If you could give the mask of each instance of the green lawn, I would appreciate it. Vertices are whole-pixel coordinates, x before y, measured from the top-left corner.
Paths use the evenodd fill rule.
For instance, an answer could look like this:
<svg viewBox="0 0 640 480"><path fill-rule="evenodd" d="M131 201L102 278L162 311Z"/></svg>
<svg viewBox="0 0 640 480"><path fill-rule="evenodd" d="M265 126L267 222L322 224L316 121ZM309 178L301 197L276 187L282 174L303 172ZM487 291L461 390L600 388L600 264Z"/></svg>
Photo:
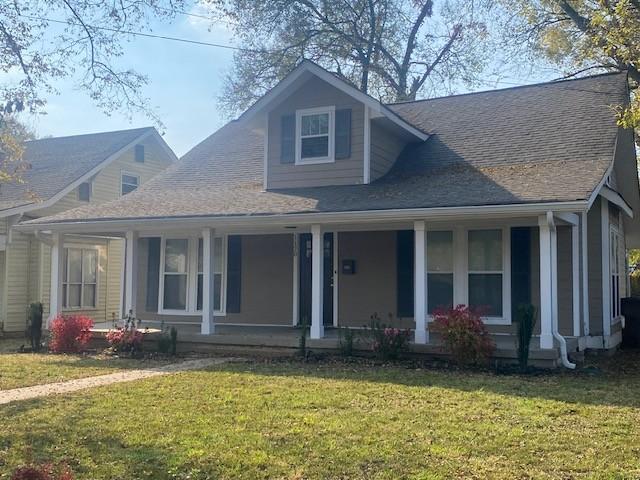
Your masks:
<svg viewBox="0 0 640 480"><path fill-rule="evenodd" d="M16 351L22 342L3 340L0 344L0 390L50 383L97 375L106 374L129 368L144 368L160 365L158 361L146 361L122 359L101 355L64 355L20 353L10 353Z"/></svg>
<svg viewBox="0 0 640 480"><path fill-rule="evenodd" d="M82 393L8 405L0 409L0 471L8 472L28 459L67 462L81 479L336 479L535 478L636 478L640 477L640 356L626 356L627 370L618 368L598 374L576 373L526 377L409 368L405 366L379 367L347 363L254 362L222 365L212 369L106 387Z"/></svg>

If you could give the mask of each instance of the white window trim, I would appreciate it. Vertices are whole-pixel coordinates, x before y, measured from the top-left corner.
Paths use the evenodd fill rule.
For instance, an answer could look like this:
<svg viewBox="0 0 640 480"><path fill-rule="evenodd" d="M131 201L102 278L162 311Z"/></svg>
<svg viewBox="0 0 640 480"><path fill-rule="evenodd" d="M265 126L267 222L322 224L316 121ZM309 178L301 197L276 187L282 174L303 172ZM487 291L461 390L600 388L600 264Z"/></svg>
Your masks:
<svg viewBox="0 0 640 480"><path fill-rule="evenodd" d="M335 106L322 107L296 110L295 148L295 165L307 165L327 163L335 163ZM301 158L301 120L303 116L314 114L329 114L328 133L328 156L324 157Z"/></svg>
<svg viewBox="0 0 640 480"><path fill-rule="evenodd" d="M123 192L124 178L125 175L137 178L137 185L136 189L140 187L141 183L141 179L139 174L127 171L121 170L120 175L120 195L122 196L126 195ZM127 183L127 185L132 185L128 183Z"/></svg>
<svg viewBox="0 0 640 480"><path fill-rule="evenodd" d="M161 235L160 270L158 296L158 314L165 315L188 316L197 316L202 314L202 311L197 309L198 254L198 245L199 241L202 237L198 235ZM186 310L164 309L164 302L165 253L166 245L166 240L179 239L188 240L187 255L187 276L186 299ZM220 235L215 238L222 238L221 293L221 305L219 310L214 310L214 316L226 316L227 253L227 247L228 239L227 235Z"/></svg>
<svg viewBox="0 0 640 480"><path fill-rule="evenodd" d="M63 300L63 305L62 310L67 312L90 311L94 311L98 310L100 285L100 261L101 259L99 246L78 244L65 244L63 247L63 252L69 249L82 250L91 250L96 252L96 266L95 299L95 306L83 306L82 304L84 296L84 266L83 255L81 255L82 271L82 277L80 297L81 307L69 307L68 304L69 292L68 283L63 275L60 287L64 289L64 285L67 285L65 298ZM66 267L67 277L68 279L69 267L69 257L67 252L66 257Z"/></svg>
<svg viewBox="0 0 640 480"><path fill-rule="evenodd" d="M612 278L614 275L614 264L613 259L610 259L609 264L609 293L611 297L610 309L613 305L613 302L617 302L618 315L612 317L611 324L614 325L622 321L621 302L622 297L620 293L621 282L624 281L624 268L621 269L620 261L622 257L620 248L621 238L620 230L614 225L610 223L609 240L609 255L611 256L611 250L613 247L613 240L616 239L616 246L618 254L618 261L615 267L617 272L616 274L618 278L618 298L614 298L612 294L613 292Z"/></svg>

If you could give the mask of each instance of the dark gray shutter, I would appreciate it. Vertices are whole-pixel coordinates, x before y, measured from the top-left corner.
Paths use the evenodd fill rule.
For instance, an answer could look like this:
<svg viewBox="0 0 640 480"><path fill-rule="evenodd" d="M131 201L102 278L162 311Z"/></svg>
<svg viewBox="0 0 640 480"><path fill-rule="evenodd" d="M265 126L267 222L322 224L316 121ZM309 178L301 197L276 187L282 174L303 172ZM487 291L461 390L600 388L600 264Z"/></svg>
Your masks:
<svg viewBox="0 0 640 480"><path fill-rule="evenodd" d="M351 155L351 109L341 109L335 111L335 158L340 159L349 158Z"/></svg>
<svg viewBox="0 0 640 480"><path fill-rule="evenodd" d="M160 238L158 237L147 238L148 244L147 273L146 304L146 312L158 312L159 277L160 275Z"/></svg>
<svg viewBox="0 0 640 480"><path fill-rule="evenodd" d="M515 319L515 313L519 305L527 305L531 303L532 272L531 271L531 227L515 227L511 229L511 284L512 306L512 313Z"/></svg>
<svg viewBox="0 0 640 480"><path fill-rule="evenodd" d="M414 231L410 230L397 231L397 316L400 318L414 316Z"/></svg>
<svg viewBox="0 0 640 480"><path fill-rule="evenodd" d="M285 115L281 117L281 163L286 164L295 163L295 115L291 114L289 115Z"/></svg>
<svg viewBox="0 0 640 480"><path fill-rule="evenodd" d="M228 237L227 266L227 300L226 311L229 313L239 313L241 302L241 259L242 255L241 248L241 236L236 235Z"/></svg>

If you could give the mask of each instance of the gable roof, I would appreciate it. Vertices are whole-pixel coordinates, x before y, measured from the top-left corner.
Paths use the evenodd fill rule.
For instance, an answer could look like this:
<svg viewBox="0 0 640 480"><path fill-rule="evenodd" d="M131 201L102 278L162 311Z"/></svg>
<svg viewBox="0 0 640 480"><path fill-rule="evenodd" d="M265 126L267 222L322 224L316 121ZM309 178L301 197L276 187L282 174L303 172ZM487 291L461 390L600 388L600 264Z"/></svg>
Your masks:
<svg viewBox="0 0 640 480"><path fill-rule="evenodd" d="M369 107L376 116L384 117L414 139L423 141L428 138L428 134L402 118L384 104L367 94L362 92L346 81L309 60L303 60L298 66L250 107L237 119L241 122L247 122L281 96L287 95L299 84L303 83L312 75L317 77Z"/></svg>
<svg viewBox="0 0 640 480"><path fill-rule="evenodd" d="M566 81L390 105L399 116L431 134L427 141L407 147L388 174L368 185L333 186L262 191L263 138L240 122L231 122L192 149L177 163L134 192L118 200L97 206L87 206L28 223L43 224L130 219L209 217L235 217L410 209L429 209L494 205L523 205L581 201L585 206L611 166L619 128L613 107L628 101L625 74L609 74Z"/></svg>
<svg viewBox="0 0 640 480"><path fill-rule="evenodd" d="M61 137L46 138L25 142L23 160L31 166L22 175L23 183L13 183L0 185L0 216L10 215L18 210L22 211L45 207L53 203L96 174L109 163L134 145L151 136L156 136L172 160L177 160L175 155L162 139L154 126L134 129Z"/></svg>

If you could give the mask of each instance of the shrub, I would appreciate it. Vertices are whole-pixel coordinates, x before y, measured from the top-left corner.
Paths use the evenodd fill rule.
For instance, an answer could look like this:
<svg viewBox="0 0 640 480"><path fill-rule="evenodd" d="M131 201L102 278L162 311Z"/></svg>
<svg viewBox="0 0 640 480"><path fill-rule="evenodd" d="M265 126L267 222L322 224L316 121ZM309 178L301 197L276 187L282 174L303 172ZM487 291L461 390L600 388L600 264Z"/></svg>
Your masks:
<svg viewBox="0 0 640 480"><path fill-rule="evenodd" d="M338 330L339 334L339 347L340 351L343 356L352 356L354 347L355 334L354 330L347 327L343 327Z"/></svg>
<svg viewBox="0 0 640 480"><path fill-rule="evenodd" d="M68 467L64 466L60 467L56 467L51 464L45 464L43 465L29 465L20 467L14 471L11 477L11 480L73 480L74 477Z"/></svg>
<svg viewBox="0 0 640 480"><path fill-rule="evenodd" d="M110 330L106 335L106 339L113 351L117 352L134 354L142 351L143 337L144 339L143 333L135 329L119 328L114 330Z"/></svg>
<svg viewBox="0 0 640 480"><path fill-rule="evenodd" d="M171 327L168 331L163 328L158 341L157 347L159 352L165 354L170 354L175 356L177 352L177 337L178 333L176 327Z"/></svg>
<svg viewBox="0 0 640 480"><path fill-rule="evenodd" d="M43 305L39 302L30 303L28 310L29 324L29 335L31 346L33 352L38 352L41 346L43 311Z"/></svg>
<svg viewBox="0 0 640 480"><path fill-rule="evenodd" d="M487 362L495 350L495 346L486 327L481 318L480 312L471 309L463 305L459 305L453 308L437 310L434 314L434 320L433 324L434 330L442 335L444 344L457 362L464 365L478 364Z"/></svg>
<svg viewBox="0 0 640 480"><path fill-rule="evenodd" d="M377 314L372 315L370 325L368 329L371 337L371 347L373 352L380 358L384 360L398 359L402 353L408 349L411 333L409 329L401 329L387 326L381 322ZM389 314L390 321L393 315Z"/></svg>
<svg viewBox="0 0 640 480"><path fill-rule="evenodd" d="M529 351L531 339L533 334L533 330L536 322L536 308L532 305L526 304L517 306L516 311L515 320L518 326L518 358L520 367L522 371L526 370L528 365Z"/></svg>
<svg viewBox="0 0 640 480"><path fill-rule="evenodd" d="M93 326L93 321L90 317L82 315L71 315L67 316L60 314L53 319L50 327L51 337L49 344L50 350L55 353L77 353L85 349L89 343L92 337L91 329Z"/></svg>
<svg viewBox="0 0 640 480"><path fill-rule="evenodd" d="M171 327L170 332L170 337L171 355L175 356L177 353L177 342L178 332L176 328L177 327Z"/></svg>

